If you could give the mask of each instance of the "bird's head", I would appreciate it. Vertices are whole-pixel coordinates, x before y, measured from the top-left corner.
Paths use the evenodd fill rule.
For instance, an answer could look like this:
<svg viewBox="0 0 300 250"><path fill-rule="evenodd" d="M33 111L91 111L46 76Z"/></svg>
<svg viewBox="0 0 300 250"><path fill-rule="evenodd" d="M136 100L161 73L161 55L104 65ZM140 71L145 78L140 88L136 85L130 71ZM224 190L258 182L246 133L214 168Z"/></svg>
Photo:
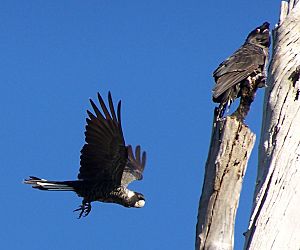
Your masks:
<svg viewBox="0 0 300 250"><path fill-rule="evenodd" d="M143 194L136 192L131 191L128 193L129 201L127 205L129 207L141 208L144 207L145 203L145 198Z"/></svg>
<svg viewBox="0 0 300 250"><path fill-rule="evenodd" d="M144 207L145 203L145 199L143 195L143 194L135 192L135 198L134 207L139 208L140 208Z"/></svg>
<svg viewBox="0 0 300 250"><path fill-rule="evenodd" d="M254 29L248 36L246 40L246 43L251 43L256 45L260 45L265 47L269 47L270 45L270 38L269 25L270 25L267 21L260 26Z"/></svg>

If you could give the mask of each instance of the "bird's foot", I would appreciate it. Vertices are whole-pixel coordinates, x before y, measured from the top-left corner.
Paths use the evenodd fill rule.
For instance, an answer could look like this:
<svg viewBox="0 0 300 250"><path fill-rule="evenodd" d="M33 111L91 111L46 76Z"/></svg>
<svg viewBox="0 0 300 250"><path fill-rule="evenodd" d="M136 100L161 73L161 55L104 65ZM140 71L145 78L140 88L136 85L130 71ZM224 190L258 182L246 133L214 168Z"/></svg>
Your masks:
<svg viewBox="0 0 300 250"><path fill-rule="evenodd" d="M240 111L242 110L237 110L230 116L233 117L234 117L239 121L243 123L245 119L245 117L247 114L247 113L245 114Z"/></svg>
<svg viewBox="0 0 300 250"><path fill-rule="evenodd" d="M260 88L268 87L266 81L266 77L264 76L262 76L260 80L259 78L259 81L257 87Z"/></svg>
<svg viewBox="0 0 300 250"><path fill-rule="evenodd" d="M78 207L80 208L75 209L73 212L81 211L80 212L78 219L80 219L82 216L85 217L89 214L91 210L91 206L90 202L83 201L82 203L83 204Z"/></svg>

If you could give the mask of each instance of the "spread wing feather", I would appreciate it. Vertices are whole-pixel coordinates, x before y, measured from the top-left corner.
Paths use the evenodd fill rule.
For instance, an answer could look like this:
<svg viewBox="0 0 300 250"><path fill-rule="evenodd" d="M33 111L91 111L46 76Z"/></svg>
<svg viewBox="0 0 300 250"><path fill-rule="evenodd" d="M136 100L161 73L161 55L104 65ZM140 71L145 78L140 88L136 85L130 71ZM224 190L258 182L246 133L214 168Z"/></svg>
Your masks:
<svg viewBox="0 0 300 250"><path fill-rule="evenodd" d="M128 152L128 161L126 165L122 176L122 180L121 181L122 185L126 186L130 183L135 180L142 180L143 176L143 172L145 167L146 161L146 153L144 150L141 157L141 147L138 145L135 150L135 154L134 156L133 151L131 146L130 144L127 148Z"/></svg>
<svg viewBox="0 0 300 250"><path fill-rule="evenodd" d="M121 102L118 103L117 114L116 116L112 99L110 91L108 95L109 111L99 93L98 94L98 99L103 113L101 113L95 103L91 100L90 101L95 114L95 115L89 111L87 111L88 115L85 135L85 140L86 142L81 151L80 164L81 166L79 170L78 178L86 180L107 181L119 185L121 182L122 175L127 161L127 148L126 150L121 124L121 117L120 113L121 107Z"/></svg>

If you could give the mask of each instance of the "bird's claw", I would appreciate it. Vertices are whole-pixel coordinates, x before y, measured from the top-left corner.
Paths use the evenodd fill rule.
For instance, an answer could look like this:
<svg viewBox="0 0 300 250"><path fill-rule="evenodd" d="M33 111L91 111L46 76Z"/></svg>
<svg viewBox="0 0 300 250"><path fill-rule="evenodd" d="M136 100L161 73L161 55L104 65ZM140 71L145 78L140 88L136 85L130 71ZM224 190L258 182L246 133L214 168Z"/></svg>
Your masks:
<svg viewBox="0 0 300 250"><path fill-rule="evenodd" d="M72 211L74 212L81 211L78 218L79 220L82 216L85 217L90 213L91 209L91 204L88 202L83 201L82 204L83 205L78 206L80 207Z"/></svg>

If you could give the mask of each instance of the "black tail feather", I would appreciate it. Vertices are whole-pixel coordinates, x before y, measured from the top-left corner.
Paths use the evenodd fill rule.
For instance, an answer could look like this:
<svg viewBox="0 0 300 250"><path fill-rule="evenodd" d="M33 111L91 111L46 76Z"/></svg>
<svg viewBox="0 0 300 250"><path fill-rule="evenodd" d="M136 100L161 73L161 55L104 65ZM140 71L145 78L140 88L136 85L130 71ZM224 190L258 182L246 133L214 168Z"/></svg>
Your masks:
<svg viewBox="0 0 300 250"><path fill-rule="evenodd" d="M29 176L29 179L25 179L24 182L24 184L30 184L34 188L42 190L55 191L75 191L73 187L77 185L75 183L79 181L50 181L33 176Z"/></svg>

